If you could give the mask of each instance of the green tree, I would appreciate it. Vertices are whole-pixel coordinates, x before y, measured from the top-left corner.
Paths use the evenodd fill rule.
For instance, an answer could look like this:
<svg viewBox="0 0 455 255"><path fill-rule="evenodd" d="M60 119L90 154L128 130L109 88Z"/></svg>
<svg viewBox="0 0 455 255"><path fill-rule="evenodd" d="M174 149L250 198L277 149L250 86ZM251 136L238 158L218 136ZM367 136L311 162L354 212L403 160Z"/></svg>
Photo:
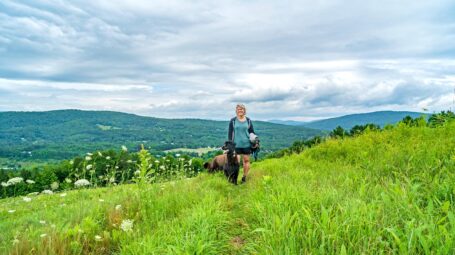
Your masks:
<svg viewBox="0 0 455 255"><path fill-rule="evenodd" d="M334 130L330 132L329 136L333 138L343 138L349 134L340 126L337 126Z"/></svg>
<svg viewBox="0 0 455 255"><path fill-rule="evenodd" d="M448 122L455 120L455 115L453 112L449 111L442 111L442 112L435 114L433 114L429 117L428 124L430 127L434 127L443 125Z"/></svg>

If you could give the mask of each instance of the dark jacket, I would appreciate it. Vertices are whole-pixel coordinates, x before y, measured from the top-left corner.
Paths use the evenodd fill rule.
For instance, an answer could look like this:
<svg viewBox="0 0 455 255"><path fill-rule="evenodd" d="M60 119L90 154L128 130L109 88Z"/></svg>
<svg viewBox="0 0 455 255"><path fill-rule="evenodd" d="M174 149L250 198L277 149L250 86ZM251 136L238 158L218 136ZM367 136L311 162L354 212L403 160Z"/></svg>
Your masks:
<svg viewBox="0 0 455 255"><path fill-rule="evenodd" d="M235 123L234 122L236 121L237 117L235 117L230 120L228 132L228 140L233 141L234 141L235 132L234 131L234 127ZM248 124L248 133L254 133L254 130L252 122L248 117L246 117Z"/></svg>

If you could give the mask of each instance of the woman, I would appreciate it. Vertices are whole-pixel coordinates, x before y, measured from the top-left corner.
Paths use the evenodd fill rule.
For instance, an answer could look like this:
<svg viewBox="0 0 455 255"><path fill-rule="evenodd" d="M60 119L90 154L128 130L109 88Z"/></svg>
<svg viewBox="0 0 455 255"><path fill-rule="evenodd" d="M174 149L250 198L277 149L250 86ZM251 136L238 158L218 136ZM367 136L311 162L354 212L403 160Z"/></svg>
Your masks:
<svg viewBox="0 0 455 255"><path fill-rule="evenodd" d="M254 132L252 121L246 116L246 110L245 105L241 104L237 104L236 109L236 114L237 116L231 119L229 125L228 140L235 142L235 151L238 155L238 159L239 161L241 156L243 161L244 174L242 178L242 183L245 183L249 172L250 166L250 158L249 156L251 153L250 134Z"/></svg>

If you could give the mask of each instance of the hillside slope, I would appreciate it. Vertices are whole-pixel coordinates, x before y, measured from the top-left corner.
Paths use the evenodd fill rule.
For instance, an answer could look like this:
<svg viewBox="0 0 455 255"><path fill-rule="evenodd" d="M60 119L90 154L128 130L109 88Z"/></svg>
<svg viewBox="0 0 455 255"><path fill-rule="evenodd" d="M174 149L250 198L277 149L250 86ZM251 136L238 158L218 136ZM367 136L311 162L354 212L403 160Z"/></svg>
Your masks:
<svg viewBox="0 0 455 255"><path fill-rule="evenodd" d="M400 126L381 132L369 132L358 137L341 140L329 140L298 155L254 163L248 184L233 187L220 175L203 174L193 179L154 185L126 185L109 188L72 191L65 195L38 195L28 202L19 197L0 200L0 253L23 254L33 249L36 254L302 254L310 253L317 254L454 254L455 243L455 122L443 127L437 128ZM133 219L133 226L129 225L126 219Z"/></svg>
<svg viewBox="0 0 455 255"><path fill-rule="evenodd" d="M417 118L425 113L412 112L400 111L377 111L379 112L374 112L348 115L316 121L311 122L303 123L299 126L303 126L311 128L330 131L334 129L338 126L340 126L345 129L350 129L356 125L364 125L370 123L378 125L382 127L388 124L394 124L402 120L404 117L409 116L413 118Z"/></svg>
<svg viewBox="0 0 455 255"><path fill-rule="evenodd" d="M165 150L177 148L221 147L227 137L228 122L194 119L161 119L117 112L69 110L60 110L45 112L0 112L0 157L27 159L66 159L97 150L105 150L126 145L130 148L136 148L139 144L144 144L149 148L157 150ZM293 141L305 139L312 136L321 134L321 131L300 127L293 127L258 121L254 121L254 126L257 133L261 138L263 150L276 150L290 145Z"/></svg>

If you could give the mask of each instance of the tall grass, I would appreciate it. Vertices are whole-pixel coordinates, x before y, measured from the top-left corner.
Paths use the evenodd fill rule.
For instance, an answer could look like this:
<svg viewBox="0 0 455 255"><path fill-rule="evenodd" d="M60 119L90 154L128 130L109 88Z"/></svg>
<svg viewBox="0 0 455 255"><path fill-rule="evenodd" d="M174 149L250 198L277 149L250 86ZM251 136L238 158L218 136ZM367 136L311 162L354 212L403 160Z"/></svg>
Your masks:
<svg viewBox="0 0 455 255"><path fill-rule="evenodd" d="M454 216L455 176L455 127L453 124L434 129L425 127L413 128L401 125L392 130L367 133L358 138L350 138L342 140L330 140L299 155L265 162L259 166L266 174L270 175L271 183L265 185L257 192L251 193L249 200L257 203L251 207L252 212L250 221L255 223L257 234L251 244L260 254L343 253L396 253L415 254L424 253L451 254L455 252L455 220Z"/></svg>
<svg viewBox="0 0 455 255"><path fill-rule="evenodd" d="M399 126L383 131L370 131L355 138L331 139L302 153L264 161L253 164L249 181L244 185L235 186L228 183L222 175L203 174L194 178L151 184L147 182L106 188L70 191L62 198L58 194L32 197L32 202L25 202L19 197L0 200L0 253L25 254L33 250L35 254L290 254L455 254L455 200L455 122L436 128ZM126 219L135 222L130 232L120 226ZM148 168L141 176L147 176L152 169Z"/></svg>

